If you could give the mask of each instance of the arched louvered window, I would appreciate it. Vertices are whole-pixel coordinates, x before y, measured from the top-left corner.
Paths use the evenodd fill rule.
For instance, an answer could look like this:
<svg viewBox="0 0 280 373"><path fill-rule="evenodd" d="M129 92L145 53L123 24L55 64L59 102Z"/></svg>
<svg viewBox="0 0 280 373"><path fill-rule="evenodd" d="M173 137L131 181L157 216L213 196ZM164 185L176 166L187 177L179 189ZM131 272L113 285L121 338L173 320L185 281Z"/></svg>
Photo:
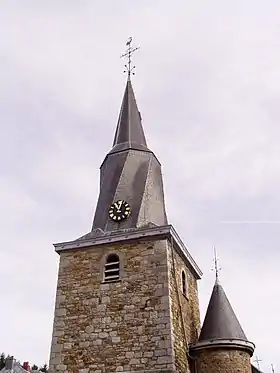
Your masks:
<svg viewBox="0 0 280 373"><path fill-rule="evenodd" d="M118 255L116 254L109 254L106 261L104 271L104 281L109 282L118 280L120 277L120 260Z"/></svg>
<svg viewBox="0 0 280 373"><path fill-rule="evenodd" d="M187 281L185 272L183 269L182 274L182 291L184 296L186 297L187 295Z"/></svg>

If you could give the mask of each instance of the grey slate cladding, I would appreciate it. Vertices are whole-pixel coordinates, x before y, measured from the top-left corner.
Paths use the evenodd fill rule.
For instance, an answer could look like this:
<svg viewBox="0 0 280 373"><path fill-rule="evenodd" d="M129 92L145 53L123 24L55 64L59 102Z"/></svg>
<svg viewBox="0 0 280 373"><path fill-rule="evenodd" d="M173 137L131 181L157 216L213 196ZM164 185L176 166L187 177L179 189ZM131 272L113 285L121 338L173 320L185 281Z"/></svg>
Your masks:
<svg viewBox="0 0 280 373"><path fill-rule="evenodd" d="M152 151L148 149L138 109L130 80L128 80L125 91L115 135L112 149L107 155L101 166L100 177L100 191L92 227L92 231L101 230L104 232L116 231L122 229L138 228L151 223L159 226L168 224L165 210L163 184L160 164ZM123 200L127 201L131 208L131 216L127 220L120 223L115 222L110 219L108 213L111 204L118 200Z"/></svg>
<svg viewBox="0 0 280 373"><path fill-rule="evenodd" d="M246 336L238 320L226 295L224 291L222 286L217 282L216 282L213 289L209 304L207 309L206 314L199 338L199 342L204 341L216 340L221 339L238 339L243 341L247 341Z"/></svg>
<svg viewBox="0 0 280 373"><path fill-rule="evenodd" d="M109 154L112 154L123 150L132 149L136 149L146 151L150 151L147 147L144 131L142 126L140 113L138 109L131 82L130 79L128 79L122 103L118 121L117 128L115 134L113 143L113 147Z"/></svg>

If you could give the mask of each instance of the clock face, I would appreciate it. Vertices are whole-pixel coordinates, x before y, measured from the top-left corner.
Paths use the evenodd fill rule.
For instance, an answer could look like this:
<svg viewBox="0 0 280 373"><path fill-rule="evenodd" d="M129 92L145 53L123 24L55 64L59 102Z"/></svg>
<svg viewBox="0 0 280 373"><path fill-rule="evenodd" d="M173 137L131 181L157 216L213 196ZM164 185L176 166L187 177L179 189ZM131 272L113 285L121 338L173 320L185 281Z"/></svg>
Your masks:
<svg viewBox="0 0 280 373"><path fill-rule="evenodd" d="M129 206L127 202L122 200L118 200L112 204L109 210L109 214L110 218L114 221L119 222L123 220L128 218L131 212L130 206Z"/></svg>

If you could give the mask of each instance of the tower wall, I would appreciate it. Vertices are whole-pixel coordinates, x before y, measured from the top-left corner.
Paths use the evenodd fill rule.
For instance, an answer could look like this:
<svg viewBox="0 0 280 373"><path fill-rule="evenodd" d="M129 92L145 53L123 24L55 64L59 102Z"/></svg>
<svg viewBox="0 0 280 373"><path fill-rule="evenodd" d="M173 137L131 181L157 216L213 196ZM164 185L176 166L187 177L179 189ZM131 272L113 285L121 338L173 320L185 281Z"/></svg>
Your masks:
<svg viewBox="0 0 280 373"><path fill-rule="evenodd" d="M198 295L197 281L193 274L186 263L178 253L173 248L173 256L172 253L172 245L169 243L168 255L169 277L169 282L171 302L172 324L172 330L176 369L179 372L190 372L188 349L188 345L197 342L198 336L200 332L200 319ZM183 269L185 273L187 281L187 297L184 296L182 290L182 273Z"/></svg>
<svg viewBox="0 0 280 373"><path fill-rule="evenodd" d="M168 279L167 240L160 241L97 247L85 250L61 253L59 269L53 334L50 361L50 373L57 372L78 373L107 373L119 371L137 371L154 369L163 371L170 370L174 367L174 354L172 349L171 330L171 324ZM118 253L121 261L121 281L113 283L102 283L102 269L107 255L113 252Z"/></svg>
<svg viewBox="0 0 280 373"><path fill-rule="evenodd" d="M196 361L196 369L195 373L252 373L252 370L250 360L250 356L247 352L239 350L212 349L208 349L203 351L200 351Z"/></svg>

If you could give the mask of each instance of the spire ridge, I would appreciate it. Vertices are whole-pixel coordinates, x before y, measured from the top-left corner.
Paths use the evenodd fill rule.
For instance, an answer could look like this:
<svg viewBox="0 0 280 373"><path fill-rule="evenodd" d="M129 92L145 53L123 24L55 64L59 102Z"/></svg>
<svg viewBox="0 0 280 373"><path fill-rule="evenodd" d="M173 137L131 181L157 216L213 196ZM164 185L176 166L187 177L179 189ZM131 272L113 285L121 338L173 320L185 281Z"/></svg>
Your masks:
<svg viewBox="0 0 280 373"><path fill-rule="evenodd" d="M154 154L147 146L140 113L138 109L130 77L134 68L131 64L131 55L137 48L132 49L131 44L132 38L127 42L128 50L124 56L128 57L128 63L126 66L128 75L112 147L111 151L107 154L100 168L100 190L91 231L90 236L130 229L136 229L151 225L154 226L162 226L167 224L167 218L165 209L163 183L160 163ZM121 218L113 214L114 209L117 208L117 213L121 212L120 202L124 206L129 209L130 213Z"/></svg>

